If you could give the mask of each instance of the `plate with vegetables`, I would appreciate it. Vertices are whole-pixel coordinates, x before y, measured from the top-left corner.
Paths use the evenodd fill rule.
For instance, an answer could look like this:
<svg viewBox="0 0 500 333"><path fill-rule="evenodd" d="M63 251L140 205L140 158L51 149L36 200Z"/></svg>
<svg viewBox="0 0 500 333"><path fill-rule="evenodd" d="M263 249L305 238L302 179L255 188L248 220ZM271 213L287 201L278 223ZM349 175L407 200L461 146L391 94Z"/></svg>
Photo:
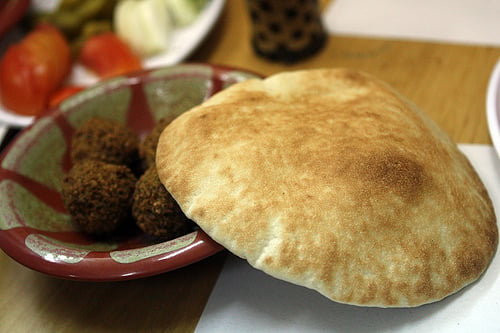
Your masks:
<svg viewBox="0 0 500 333"><path fill-rule="evenodd" d="M10 45L0 59L0 123L17 127L29 126L41 112L56 105L65 98L103 79L130 72L177 64L187 58L208 34L220 15L224 6L225 0L104 0L60 0L51 8L37 5L37 1L33 1L30 16L32 27L21 40Z"/></svg>

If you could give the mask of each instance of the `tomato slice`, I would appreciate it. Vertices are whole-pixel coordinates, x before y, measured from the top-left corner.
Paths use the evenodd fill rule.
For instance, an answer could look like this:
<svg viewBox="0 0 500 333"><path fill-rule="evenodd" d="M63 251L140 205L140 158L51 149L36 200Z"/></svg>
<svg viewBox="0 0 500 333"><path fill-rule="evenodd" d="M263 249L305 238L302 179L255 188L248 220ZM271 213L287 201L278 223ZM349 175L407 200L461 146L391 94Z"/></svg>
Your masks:
<svg viewBox="0 0 500 333"><path fill-rule="evenodd" d="M47 106L50 96L58 87L69 73L71 66L71 55L68 43L62 34L52 26L43 25L37 27L18 43L9 47L0 61L0 96L2 104L9 109L17 113L30 116L39 114Z"/></svg>
<svg viewBox="0 0 500 333"><path fill-rule="evenodd" d="M2 104L7 108L21 114L28 115L34 115L43 109L45 103L44 96L48 94L47 91L46 74L38 75L36 74L44 71L43 65L38 64L35 60L23 46L12 46L5 54L0 65L0 91Z"/></svg>
<svg viewBox="0 0 500 333"><path fill-rule="evenodd" d="M140 57L133 52L129 46L112 32L108 32L88 38L84 43L80 52L79 59L81 63L95 73L101 78L108 78L113 76L125 74L132 71L140 70L142 66Z"/></svg>

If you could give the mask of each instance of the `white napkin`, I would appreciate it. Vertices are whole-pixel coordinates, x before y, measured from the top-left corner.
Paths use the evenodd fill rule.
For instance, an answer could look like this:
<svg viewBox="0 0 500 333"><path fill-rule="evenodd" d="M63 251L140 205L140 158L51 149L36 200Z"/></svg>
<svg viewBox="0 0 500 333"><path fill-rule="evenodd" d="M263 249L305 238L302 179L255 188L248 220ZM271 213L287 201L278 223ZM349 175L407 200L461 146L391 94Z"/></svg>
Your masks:
<svg viewBox="0 0 500 333"><path fill-rule="evenodd" d="M291 332L394 332L436 332L440 333L453 332L500 332L500 255L497 253L489 268L480 280L439 302L415 308L396 309L365 308L336 303L331 301L314 291L273 278L253 268L245 261L231 255L227 260L196 328L196 332L274 332L278 331ZM460 147L469 158L483 180L492 198L498 216L500 212L500 162L492 146L478 145L461 145Z"/></svg>
<svg viewBox="0 0 500 333"><path fill-rule="evenodd" d="M385 38L414 39L458 43L493 45L500 46L500 1L496 0L333 0L324 13L324 22L328 31L335 34L360 35Z"/></svg>

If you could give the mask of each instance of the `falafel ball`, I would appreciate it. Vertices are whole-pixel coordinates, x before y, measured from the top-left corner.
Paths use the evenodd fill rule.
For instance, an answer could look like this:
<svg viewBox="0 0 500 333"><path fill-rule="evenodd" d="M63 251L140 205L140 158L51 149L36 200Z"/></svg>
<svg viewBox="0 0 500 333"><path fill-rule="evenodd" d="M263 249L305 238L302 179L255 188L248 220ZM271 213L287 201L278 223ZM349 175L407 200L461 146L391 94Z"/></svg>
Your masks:
<svg viewBox="0 0 500 333"><path fill-rule="evenodd" d="M159 138L162 132L165 128L171 121L172 119L162 118L146 137L144 138L143 142L139 144L139 156L141 160L144 170L145 170L152 166L155 162L156 151Z"/></svg>
<svg viewBox="0 0 500 333"><path fill-rule="evenodd" d="M63 177L62 190L62 197L66 208L75 223L79 225L86 233L98 235L105 234L114 231L124 223L131 220L131 207L133 194L137 180L128 167L92 160L84 160L73 165L72 169Z"/></svg>
<svg viewBox="0 0 500 333"><path fill-rule="evenodd" d="M139 179L137 183L133 198L132 213L139 228L148 234L162 240L170 240L186 234L193 230L194 223L185 216L176 202L160 181L156 171L155 165L153 165L145 171L145 172Z"/></svg>
<svg viewBox="0 0 500 333"><path fill-rule="evenodd" d="M114 164L123 164L132 167L137 163L138 157L138 150L139 140L136 134L128 128L115 121L99 117L91 117L76 130L72 139L71 155L73 162L81 161L87 159L91 159Z"/></svg>

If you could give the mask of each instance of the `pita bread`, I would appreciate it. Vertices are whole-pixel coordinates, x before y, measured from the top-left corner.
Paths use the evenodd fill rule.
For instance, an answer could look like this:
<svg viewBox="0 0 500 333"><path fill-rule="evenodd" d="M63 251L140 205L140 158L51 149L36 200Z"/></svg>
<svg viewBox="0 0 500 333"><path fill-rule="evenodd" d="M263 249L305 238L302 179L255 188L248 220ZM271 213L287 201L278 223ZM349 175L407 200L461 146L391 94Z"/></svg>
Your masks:
<svg viewBox="0 0 500 333"><path fill-rule="evenodd" d="M178 202L183 211L216 241L257 268L277 278L314 289L335 301L364 306L391 307L411 307L439 300L477 279L487 267L497 247L498 233L493 207L485 188L468 161L446 134L426 115L384 83L366 74L346 69L326 69L283 73L261 80L253 79L232 86L174 120L160 135L157 153L157 169L162 182Z"/></svg>

